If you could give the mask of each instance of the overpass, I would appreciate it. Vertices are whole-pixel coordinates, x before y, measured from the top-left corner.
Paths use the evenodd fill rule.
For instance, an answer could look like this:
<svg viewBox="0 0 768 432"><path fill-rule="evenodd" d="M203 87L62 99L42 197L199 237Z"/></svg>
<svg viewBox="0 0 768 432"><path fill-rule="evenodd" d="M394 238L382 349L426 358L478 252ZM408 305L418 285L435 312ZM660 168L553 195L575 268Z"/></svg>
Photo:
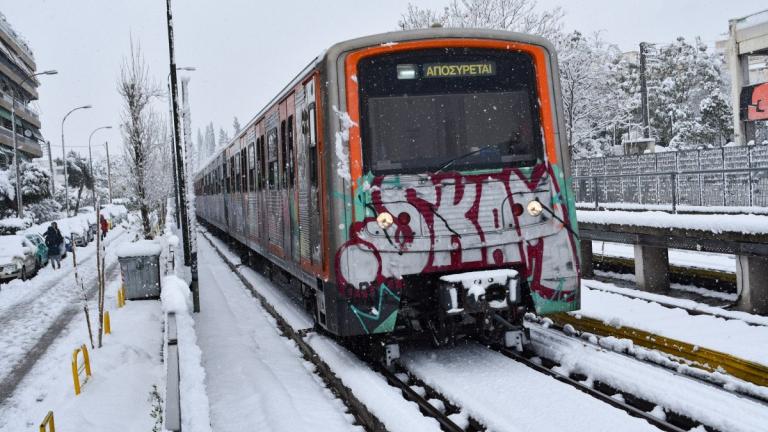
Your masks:
<svg viewBox="0 0 768 432"><path fill-rule="evenodd" d="M729 38L727 44L727 58L731 79L731 99L733 110L734 142L738 144L744 144L754 138L754 121L768 120L768 83L751 83L749 75L749 56L768 55L768 9L743 17L729 20Z"/></svg>

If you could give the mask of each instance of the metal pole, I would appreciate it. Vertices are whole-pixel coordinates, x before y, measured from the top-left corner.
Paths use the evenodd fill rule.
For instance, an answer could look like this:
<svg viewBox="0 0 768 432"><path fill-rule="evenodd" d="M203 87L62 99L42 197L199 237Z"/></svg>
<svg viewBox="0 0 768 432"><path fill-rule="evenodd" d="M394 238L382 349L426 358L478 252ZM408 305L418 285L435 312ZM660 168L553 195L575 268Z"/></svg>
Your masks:
<svg viewBox="0 0 768 432"><path fill-rule="evenodd" d="M61 130L62 154L62 160L64 167L64 183L65 193L66 213L68 217L70 214L70 208L68 196L68 173L67 166L65 145L64 134L64 128L65 122L69 115L78 110L83 109L89 109L93 106L89 105L85 105L83 106L77 107L71 110L63 117L62 122Z"/></svg>
<svg viewBox="0 0 768 432"><path fill-rule="evenodd" d="M180 226L179 191L177 179L178 175L177 163L176 156L175 135L171 133L171 141L173 157L173 185L174 189L175 211L175 218L176 226L179 227ZM169 115L173 121L173 102L169 97ZM170 72L169 75L168 86L169 94L172 94L170 86Z"/></svg>
<svg viewBox="0 0 768 432"><path fill-rule="evenodd" d="M190 238L192 234L189 229L189 216L187 211L186 182L184 174L184 165L182 157L182 153L180 131L180 125L178 113L177 84L176 67L174 53L172 15L171 0L166 0L167 6L167 21L170 67L171 89L174 130L177 168L177 179L179 187L179 205L183 242L184 260L185 266L190 266L193 273L191 290L193 297L194 311L199 313L199 296L196 277L197 268L196 255L192 256Z"/></svg>
<svg viewBox="0 0 768 432"><path fill-rule="evenodd" d="M17 218L23 218L23 210L22 189L20 171L20 161L17 142L16 133L15 101L16 99L14 94L15 90L12 93L12 107L11 111L12 123L12 132L13 140L14 158L16 181Z"/></svg>
<svg viewBox="0 0 768 432"><path fill-rule="evenodd" d="M47 150L49 158L50 178L50 187L51 185L50 193L51 197L54 197L55 190L54 173L53 163L51 149L50 141L46 141Z"/></svg>
<svg viewBox="0 0 768 432"><path fill-rule="evenodd" d="M95 186L96 188L95 175L92 163L92 138L95 133L100 130L105 129L111 129L113 126L105 126L94 129L89 136L88 144L89 158L89 166L90 174L93 180L93 185L91 189L92 191L92 203L95 210L96 206L96 201Z"/></svg>
<svg viewBox="0 0 768 432"><path fill-rule="evenodd" d="M105 141L105 146L107 162L107 168L108 186L108 190L109 204L112 204L112 198L113 200L112 194L111 171L111 167L109 153L108 141Z"/></svg>
<svg viewBox="0 0 768 432"><path fill-rule="evenodd" d="M646 66L646 55L647 43L641 41L640 46L639 60L640 64L640 84L642 111L643 137L650 138L649 121L648 97L646 77L647 73Z"/></svg>

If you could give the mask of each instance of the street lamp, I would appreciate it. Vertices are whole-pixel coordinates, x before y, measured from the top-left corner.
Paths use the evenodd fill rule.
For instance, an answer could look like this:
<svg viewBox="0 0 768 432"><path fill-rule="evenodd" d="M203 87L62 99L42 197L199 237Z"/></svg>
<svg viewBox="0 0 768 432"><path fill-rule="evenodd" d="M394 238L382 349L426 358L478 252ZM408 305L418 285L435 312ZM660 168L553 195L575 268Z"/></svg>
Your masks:
<svg viewBox="0 0 768 432"><path fill-rule="evenodd" d="M173 181L174 187L175 209L175 216L176 226L180 227L180 217L179 208L180 204L179 197L180 192L178 187L177 176L176 150L175 141L175 135L171 132L171 140L173 156ZM167 78L169 95L169 114L171 122L173 122L173 101L171 97L172 93L171 88L171 73L170 71ZM189 72L196 71L196 67L191 67L175 67L176 71L187 71Z"/></svg>
<svg viewBox="0 0 768 432"><path fill-rule="evenodd" d="M105 126L94 129L91 133L89 137L88 143L89 157L89 169L94 182L92 189L92 201L94 209L96 209L95 181L95 175L93 170L92 159L92 153L91 140L93 136L97 131L105 129L112 129L112 126Z"/></svg>
<svg viewBox="0 0 768 432"><path fill-rule="evenodd" d="M22 218L23 214L22 181L20 175L20 163L17 140L16 133L16 125L15 108L17 96L15 88L11 85L12 106L11 111L12 131L16 180L17 215L17 217ZM30 79L36 76L43 75L54 75L58 73L56 70L49 70L29 75L20 82L19 87L23 88L23 84Z"/></svg>
<svg viewBox="0 0 768 432"><path fill-rule="evenodd" d="M63 117L62 122L61 131L62 129L61 143L62 141L62 159L64 167L64 187L65 191L66 213L68 217L70 214L70 207L68 197L68 175L66 157L65 147L64 132L64 128L65 122L69 115L78 110L83 109L89 109L93 107L90 105L84 105L72 109Z"/></svg>

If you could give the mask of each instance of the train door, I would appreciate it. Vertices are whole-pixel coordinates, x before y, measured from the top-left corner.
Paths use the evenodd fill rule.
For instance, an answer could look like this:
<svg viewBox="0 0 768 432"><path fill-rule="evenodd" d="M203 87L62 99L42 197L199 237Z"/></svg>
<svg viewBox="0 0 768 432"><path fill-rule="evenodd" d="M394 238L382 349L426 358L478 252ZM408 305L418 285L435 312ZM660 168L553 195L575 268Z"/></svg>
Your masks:
<svg viewBox="0 0 768 432"><path fill-rule="evenodd" d="M267 199L268 187L267 180L268 176L267 163L268 155L266 141L266 137L264 129L264 123L259 123L257 130L259 137L257 140L257 145L259 153L258 179L259 197L258 205L260 210L259 215L259 239L261 246L265 251L268 247L269 241L269 211L267 205Z"/></svg>
<svg viewBox="0 0 768 432"><path fill-rule="evenodd" d="M267 167L268 171L267 188L269 231L269 246L273 253L280 256L283 256L282 204L281 202L280 179L279 144L279 124L277 112L275 112L267 119L267 129L266 133L267 149Z"/></svg>
<svg viewBox="0 0 768 432"><path fill-rule="evenodd" d="M315 101L315 88L314 79L304 85L302 102L297 104L297 111L300 115L301 133L297 144L299 180L299 190L300 254L302 261L307 264L316 272L321 271L322 257L322 238L320 190L320 162L319 141L317 123L317 109Z"/></svg>
<svg viewBox="0 0 768 432"><path fill-rule="evenodd" d="M226 151L222 152L222 158L223 160L222 165L223 169L222 174L222 187L223 203L224 213L223 226L229 230L229 194L230 190L229 173L230 165L229 167Z"/></svg>
<svg viewBox="0 0 768 432"><path fill-rule="evenodd" d="M289 196L291 231L290 239L291 243L291 258L296 263L300 262L299 230L298 199L296 163L295 114L294 107L290 106L289 115L287 121L287 137L288 141L287 145L289 166L288 165L289 187ZM293 102L293 96L290 101Z"/></svg>
<svg viewBox="0 0 768 432"><path fill-rule="evenodd" d="M258 218L257 199L256 176L257 172L256 163L256 158L255 133L252 129L248 134L247 158L248 174L248 202L247 200L248 211L246 223L248 240L248 244L251 248L258 239L257 222Z"/></svg>
<svg viewBox="0 0 768 432"><path fill-rule="evenodd" d="M280 134L279 138L280 146L280 189L282 222L282 247L285 258L292 256L291 247L291 218L290 205L291 197L289 194L289 158L287 144L288 144L287 103L284 102L279 105L280 121Z"/></svg>
<svg viewBox="0 0 768 432"><path fill-rule="evenodd" d="M249 216L248 211L248 206L247 206L249 194L247 178L247 171L248 167L247 162L247 148L244 141L244 137L240 141L241 144L239 153L240 155L240 178L237 179L240 184L241 195L238 201L241 211L241 217L239 221L239 228L243 237L243 242L247 245L248 233L248 220Z"/></svg>

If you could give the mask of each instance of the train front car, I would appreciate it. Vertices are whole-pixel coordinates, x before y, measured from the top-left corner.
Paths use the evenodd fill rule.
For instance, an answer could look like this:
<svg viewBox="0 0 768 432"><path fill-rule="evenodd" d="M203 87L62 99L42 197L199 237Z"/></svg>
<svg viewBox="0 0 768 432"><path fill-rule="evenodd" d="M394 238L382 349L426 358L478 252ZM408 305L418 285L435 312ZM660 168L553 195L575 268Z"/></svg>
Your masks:
<svg viewBox="0 0 768 432"><path fill-rule="evenodd" d="M437 345L453 342L457 336L470 335L520 348L526 339L521 322L526 311L544 314L579 309L578 239L572 195L568 186L568 157L562 139L557 68L553 47L543 39L515 33L437 29L396 34L400 39L388 42L387 35L367 38L368 46L340 52L333 66L338 74L338 94L329 96L332 169L346 193L331 196L341 224L332 227L339 237L332 270L336 280L335 292L324 294L323 315L336 317L333 332L342 335L387 334L427 335Z"/></svg>

